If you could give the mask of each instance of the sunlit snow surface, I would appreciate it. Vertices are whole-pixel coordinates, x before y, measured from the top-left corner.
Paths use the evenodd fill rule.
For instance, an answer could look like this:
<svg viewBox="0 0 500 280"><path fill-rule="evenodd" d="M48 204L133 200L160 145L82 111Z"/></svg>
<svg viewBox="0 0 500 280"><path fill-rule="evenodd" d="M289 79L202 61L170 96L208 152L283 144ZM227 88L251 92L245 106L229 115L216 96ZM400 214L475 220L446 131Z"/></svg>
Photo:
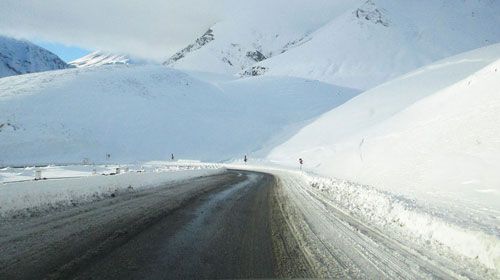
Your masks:
<svg viewBox="0 0 500 280"><path fill-rule="evenodd" d="M98 51L95 51L85 56L68 63L76 67L88 67L108 65L119 64L131 64L131 60L128 56L124 55L118 55L106 53Z"/></svg>
<svg viewBox="0 0 500 280"><path fill-rule="evenodd" d="M207 82L185 73L162 66L148 65L115 65L90 68L83 68L18 76L0 79L0 166L43 164L62 164L88 162L105 162L108 153L112 162L128 162L169 159L172 153L179 157L209 161L219 161L250 154L263 154L298 130L300 126L357 94L354 90L337 87L316 81L285 77L265 77L219 82Z"/></svg>
<svg viewBox="0 0 500 280"><path fill-rule="evenodd" d="M500 96L498 92L500 85L500 45L494 45L434 63L361 94L319 118L270 153L269 160L295 166L298 157L304 158L306 169L326 176L351 180L424 201L455 208L461 208L493 217L498 231L500 207L500 138Z"/></svg>

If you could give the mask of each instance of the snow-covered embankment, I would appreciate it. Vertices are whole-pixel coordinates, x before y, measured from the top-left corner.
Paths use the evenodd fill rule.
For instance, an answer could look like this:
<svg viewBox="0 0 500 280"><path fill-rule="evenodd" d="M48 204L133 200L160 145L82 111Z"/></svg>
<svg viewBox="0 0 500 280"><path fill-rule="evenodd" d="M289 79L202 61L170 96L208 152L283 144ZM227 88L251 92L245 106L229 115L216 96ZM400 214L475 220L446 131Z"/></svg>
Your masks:
<svg viewBox="0 0 500 280"><path fill-rule="evenodd" d="M499 274L500 268L500 235L499 231L500 195L499 159L500 155L500 94L500 45L496 44L437 62L363 93L320 117L286 142L272 151L268 157L271 161L294 166L298 158L305 159L305 169L329 178L341 178L362 184L348 183L334 179L304 179L304 188L317 191L326 199L346 210L352 215L411 240L428 251L437 251L455 256L457 263L477 263Z"/></svg>
<svg viewBox="0 0 500 280"><path fill-rule="evenodd" d="M497 279L500 275L500 237L498 233L498 218L463 206L452 208L432 204L350 181L319 176L311 173L274 166L229 165L233 168L255 170L275 175L280 185L279 191L285 212L289 217L289 224L314 264L318 265L318 269L330 272L337 270L335 262L340 260L340 266L351 267L342 273L367 277L377 275L381 277L402 278L425 277L487 279ZM327 268L324 263L328 263L333 267ZM327 274L327 277L339 277Z"/></svg>

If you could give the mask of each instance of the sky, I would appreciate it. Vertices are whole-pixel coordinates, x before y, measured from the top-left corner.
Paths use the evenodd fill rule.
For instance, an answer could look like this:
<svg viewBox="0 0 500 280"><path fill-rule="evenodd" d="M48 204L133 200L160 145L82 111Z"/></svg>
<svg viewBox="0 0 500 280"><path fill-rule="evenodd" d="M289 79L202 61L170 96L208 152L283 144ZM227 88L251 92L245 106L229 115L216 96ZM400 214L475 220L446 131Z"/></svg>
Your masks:
<svg viewBox="0 0 500 280"><path fill-rule="evenodd" d="M263 21L262 28L282 25L292 30L303 26L325 23L332 15L358 0L272 0L147 0L19 0L0 0L0 34L13 37L39 42L45 47L69 61L87 50L100 50L113 53L126 54L136 57L159 61L163 61L179 50L191 43L213 26L220 22L232 19L236 22L244 21L257 24Z"/></svg>
<svg viewBox="0 0 500 280"><path fill-rule="evenodd" d="M52 42L72 46L77 46L82 49L94 49L120 53L124 53L161 60L168 57L203 33L218 20L218 16L215 12L222 0L209 1L191 0L152 0L148 1L132 0L125 1L121 0L70 0L0 0L0 34L13 37L37 41Z"/></svg>
<svg viewBox="0 0 500 280"><path fill-rule="evenodd" d="M32 42L39 46L40 46L46 49L59 56L63 60L67 63L82 57L92 52L93 51L85 49L75 46L70 46L63 44L54 42L50 42L34 40Z"/></svg>

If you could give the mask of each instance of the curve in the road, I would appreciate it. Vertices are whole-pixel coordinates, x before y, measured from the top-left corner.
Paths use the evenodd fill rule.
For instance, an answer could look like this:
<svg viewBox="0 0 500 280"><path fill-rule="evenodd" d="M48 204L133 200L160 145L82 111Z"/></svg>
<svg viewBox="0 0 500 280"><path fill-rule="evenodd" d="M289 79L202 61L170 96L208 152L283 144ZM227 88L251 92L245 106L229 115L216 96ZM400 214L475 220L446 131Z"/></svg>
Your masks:
<svg viewBox="0 0 500 280"><path fill-rule="evenodd" d="M1 234L0 239L0 279L156 279L205 278L240 278L309 277L314 276L292 236L288 231L273 192L276 182L273 176L261 173L244 171L229 171L221 175L209 176L145 191L123 195L110 199L22 221L13 221L0 225Z"/></svg>

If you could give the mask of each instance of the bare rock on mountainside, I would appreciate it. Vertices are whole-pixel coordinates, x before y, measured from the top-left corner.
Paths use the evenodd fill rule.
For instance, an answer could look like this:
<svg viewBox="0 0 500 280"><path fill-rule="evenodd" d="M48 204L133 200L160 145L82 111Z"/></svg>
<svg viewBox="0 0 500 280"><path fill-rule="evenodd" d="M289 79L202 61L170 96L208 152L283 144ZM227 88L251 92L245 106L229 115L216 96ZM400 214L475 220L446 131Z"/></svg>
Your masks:
<svg viewBox="0 0 500 280"><path fill-rule="evenodd" d="M189 45L180 51L175 54L166 61L165 60L164 65L169 65L183 58L186 54L194 51L201 48L203 46L207 44L215 39L214 36L213 31L212 29L208 29L201 37L197 38L195 42L194 43Z"/></svg>
<svg viewBox="0 0 500 280"><path fill-rule="evenodd" d="M241 78L242 77L259 76L264 74L267 70L267 68L260 66L253 66L240 73Z"/></svg>
<svg viewBox="0 0 500 280"><path fill-rule="evenodd" d="M354 13L357 18L361 19L388 27L389 25L389 21L385 14L385 10L377 8L373 1L369 0L368 0L363 6L357 9Z"/></svg>

